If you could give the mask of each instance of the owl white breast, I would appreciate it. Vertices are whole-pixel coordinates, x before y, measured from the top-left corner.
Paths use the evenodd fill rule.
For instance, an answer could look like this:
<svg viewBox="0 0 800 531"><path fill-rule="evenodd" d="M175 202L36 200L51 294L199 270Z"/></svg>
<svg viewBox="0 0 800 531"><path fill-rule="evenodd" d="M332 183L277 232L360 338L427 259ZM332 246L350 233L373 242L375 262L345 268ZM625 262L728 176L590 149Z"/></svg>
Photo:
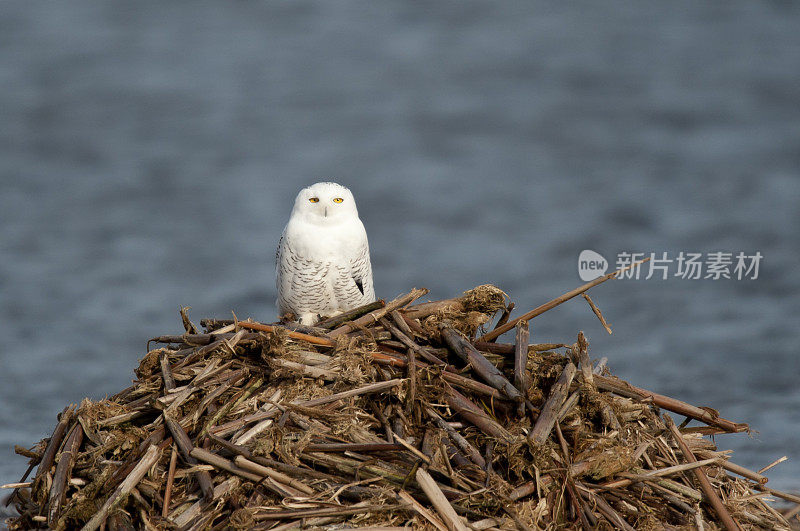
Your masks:
<svg viewBox="0 0 800 531"><path fill-rule="evenodd" d="M349 189L336 183L322 181L299 191L289 219L278 245L276 257L276 283L278 291L277 306L281 315L291 312L297 316L302 324L311 325L322 316L332 316L375 300L367 236L358 214L354 198Z"/></svg>

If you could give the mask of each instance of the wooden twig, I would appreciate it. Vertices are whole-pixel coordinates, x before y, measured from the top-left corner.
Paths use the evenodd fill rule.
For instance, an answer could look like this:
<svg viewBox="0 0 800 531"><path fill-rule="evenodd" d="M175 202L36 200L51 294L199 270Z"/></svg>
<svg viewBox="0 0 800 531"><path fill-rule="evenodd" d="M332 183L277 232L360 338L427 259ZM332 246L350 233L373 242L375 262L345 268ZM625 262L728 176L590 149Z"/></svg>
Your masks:
<svg viewBox="0 0 800 531"><path fill-rule="evenodd" d="M749 425L742 423L735 423L712 414L708 410L691 405L676 399L655 393L632 385L616 378L595 375L594 380L598 388L631 398L650 401L657 406L690 418L718 427L727 432L740 432L749 430Z"/></svg>
<svg viewBox="0 0 800 531"><path fill-rule="evenodd" d="M612 334L612 331L610 327L607 323L599 308L598 308L594 302L586 292L585 292L580 295L586 300L593 312L598 318L608 334Z"/></svg>
<svg viewBox="0 0 800 531"><path fill-rule="evenodd" d="M596 495L584 486L576 483L576 486L582 496L588 501L596 506L599 511L603 514L610 523L618 528L628 531L637 531L632 527L601 497Z"/></svg>
<svg viewBox="0 0 800 531"><path fill-rule="evenodd" d="M71 405L64 409L43 453L34 481L34 485L39 484L43 479L45 475L49 473L54 461L56 455L60 447L67 429L71 424L74 418L74 405Z"/></svg>
<svg viewBox="0 0 800 531"><path fill-rule="evenodd" d="M437 413L432 408L428 407L426 412L436 425L447 432L448 435L456 446L474 463L482 469L486 467L486 462L477 449L459 433L453 428Z"/></svg>
<svg viewBox="0 0 800 531"><path fill-rule="evenodd" d="M496 367L489 362L478 350L447 322L443 322L440 326L441 333L448 345L464 362L469 364L475 372L479 374L488 384L504 393L511 399L518 402L522 402L524 398L518 389L515 388Z"/></svg>
<svg viewBox="0 0 800 531"><path fill-rule="evenodd" d="M162 517L167 518L169 511L169 507L171 498L177 463L178 453L176 445L173 445L169 465L166 481L166 484L164 493L162 509Z"/></svg>
<svg viewBox="0 0 800 531"><path fill-rule="evenodd" d="M292 403L298 405L308 407L314 407L357 396L380 392L399 385L405 380L401 379L394 379L387 381L377 382L353 389L315 399L303 401L293 401ZM271 410L269 411L261 411L230 422L226 424L218 425L209 431L217 436L226 433L230 433L251 423L275 417L279 411Z"/></svg>
<svg viewBox="0 0 800 531"><path fill-rule="evenodd" d="M467 421L479 428L486 434L511 443L512 438L511 434L476 405L463 395L448 385L445 389L445 397L449 406L458 414Z"/></svg>
<svg viewBox="0 0 800 531"><path fill-rule="evenodd" d="M217 500L224 497L227 494L235 490L239 485L241 481L238 477L232 476L215 487L208 501L204 499L192 504L190 507L175 518L170 518L178 528L183 529L200 515L205 504L213 500Z"/></svg>
<svg viewBox="0 0 800 531"><path fill-rule="evenodd" d="M414 510L434 526L439 531L448 531L448 527L438 518L424 507L408 493L401 489L398 493L399 497L411 505Z"/></svg>
<svg viewBox="0 0 800 531"><path fill-rule="evenodd" d="M514 357L514 383L517 389L524 395L528 386L527 368L529 337L530 337L528 321L520 321L516 326L515 356Z"/></svg>
<svg viewBox="0 0 800 531"><path fill-rule="evenodd" d="M574 364L570 362L563 369L560 377L550 390L550 394L542 409L540 414L533 428L528 435L529 440L535 444L540 445L546 441L557 419L557 414L565 400L571 383L576 373L576 368Z"/></svg>
<svg viewBox="0 0 800 531"><path fill-rule="evenodd" d="M589 282L550 301L534 309L479 338L482 341L490 341L498 337L516 326L516 323L522 320L528 321L574 297L579 295L600 284L631 268L636 267L650 260L648 257L639 261Z"/></svg>
<svg viewBox="0 0 800 531"><path fill-rule="evenodd" d="M165 351L160 354L159 359L161 372L165 391L169 391L174 389L177 386L170 370L169 355L167 351Z"/></svg>
<svg viewBox="0 0 800 531"><path fill-rule="evenodd" d="M725 527L729 531L738 531L739 527L715 491L701 466L692 470L701 487L704 494ZM691 463L697 462L697 460L685 441L669 415L665 415L664 420L675 441L683 454L685 459Z"/></svg>
<svg viewBox="0 0 800 531"><path fill-rule="evenodd" d="M363 315L379 309L385 306L385 301L382 299L366 304L318 322L315 326L319 328L328 329L333 329L349 321L351 321Z"/></svg>
<svg viewBox="0 0 800 531"><path fill-rule="evenodd" d="M190 456L198 460L207 463L218 469L226 471L253 482L257 483L261 480L261 476L252 473L238 467L233 462L205 449L195 447L191 451Z"/></svg>
<svg viewBox="0 0 800 531"><path fill-rule="evenodd" d="M49 492L48 503L47 520L49 527L56 527L56 523L62 507L70 477L83 437L83 429L80 423L76 422L67 437L54 474L52 485Z"/></svg>
<svg viewBox="0 0 800 531"><path fill-rule="evenodd" d="M193 466L197 464L196 459L191 456L193 445L189 437L178 422L164 414L164 418L165 424L172 435L174 441L183 459L188 465ZM210 500L213 496L213 492L214 488L212 479L209 473L204 470L198 470L194 475L206 500Z"/></svg>
<svg viewBox="0 0 800 531"><path fill-rule="evenodd" d="M418 483L447 526L452 531L468 531L468 529L464 524L435 481L428 472L422 468L418 468L416 474L416 479Z"/></svg>
<svg viewBox="0 0 800 531"><path fill-rule="evenodd" d="M345 452L360 452L358 453L371 452L402 451L404 447L395 443L312 443L304 447L303 452L334 452L338 453Z"/></svg>
<svg viewBox="0 0 800 531"><path fill-rule="evenodd" d="M335 343L329 339L314 336L285 329L285 328L272 325L268 325L260 323L256 323L240 321L238 324L239 327L254 330L273 333L280 328L284 329L290 338L302 340L315 345L330 347L335 346Z"/></svg>
<svg viewBox="0 0 800 531"><path fill-rule="evenodd" d="M655 470L650 470L640 474L632 475L628 478L604 483L597 487L605 489L621 488L625 487L635 482L653 478L667 476L691 470L700 467L710 465L719 465L723 460L719 458L713 458L676 465Z"/></svg>
<svg viewBox="0 0 800 531"><path fill-rule="evenodd" d="M234 401L230 401L218 410L206 424L201 432L201 436L207 434L211 427L215 425L215 424L232 410L248 399L254 392L260 388L264 381L263 378L259 377L246 387L239 397Z"/></svg>
<svg viewBox="0 0 800 531"><path fill-rule="evenodd" d="M495 325L494 330L506 324L507 323L511 313L515 306L515 302L510 302L504 309L496 324Z"/></svg>
<svg viewBox="0 0 800 531"><path fill-rule="evenodd" d="M391 301L382 308L373 311L351 322L345 324L331 331L328 335L332 339L341 335L349 333L367 325L376 323L379 319L387 314L404 306L424 295L428 293L428 289L416 289Z"/></svg>
<svg viewBox="0 0 800 531"><path fill-rule="evenodd" d="M391 318L395 325L400 330L410 338L413 338L414 332L408 322L398 310L394 310L389 314Z"/></svg>
<svg viewBox="0 0 800 531"><path fill-rule="evenodd" d="M419 347L415 348L409 348L407 352L407 362L406 366L407 372L407 377L409 383L405 406L405 415L411 416L416 397L417 379L417 367L415 350L422 350ZM383 327L396 337L401 338L410 344L415 344L412 340L396 326L390 322L386 317L382 317L379 321Z"/></svg>
<svg viewBox="0 0 800 531"><path fill-rule="evenodd" d="M161 453L157 445L151 445L147 450L142 458L125 479L115 490L109 497L102 506L92 517L82 529L82 531L93 531L99 528L108 515L110 510L124 497L131 492L134 487L142 480L152 466L157 462L160 457Z"/></svg>

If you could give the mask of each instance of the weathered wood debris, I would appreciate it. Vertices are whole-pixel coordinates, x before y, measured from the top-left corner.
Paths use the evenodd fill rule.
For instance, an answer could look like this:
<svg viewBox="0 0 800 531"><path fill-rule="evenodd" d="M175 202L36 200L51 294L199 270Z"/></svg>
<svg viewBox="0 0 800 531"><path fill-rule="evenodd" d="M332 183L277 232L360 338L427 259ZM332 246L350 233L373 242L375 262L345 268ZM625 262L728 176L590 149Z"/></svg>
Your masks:
<svg viewBox="0 0 800 531"><path fill-rule="evenodd" d="M181 309L185 333L152 338L156 346L140 362L133 385L106 399L65 408L51 436L30 449L16 448L31 464L9 498L20 515L7 522L11 529L281 529L333 525L338 528L379 526L461 530L577 528L666 529L683 527L743 529L789 529L795 516L781 513L763 499L767 495L798 504L799 498L766 487L767 477L730 462L730 452L718 450L709 436L747 431L749 426L722 418L714 409L694 406L632 385L609 374L605 359L592 362L583 332L567 344L537 343L527 321L569 298L583 294L606 328L601 312L585 293L597 280L516 319L509 319L513 305L498 287L480 286L455 299L418 303L428 291L416 289L384 305L383 300L308 327L282 323L205 319L198 328ZM513 342L496 342L500 333L514 329ZM480 334L491 322L499 314L492 331Z"/></svg>

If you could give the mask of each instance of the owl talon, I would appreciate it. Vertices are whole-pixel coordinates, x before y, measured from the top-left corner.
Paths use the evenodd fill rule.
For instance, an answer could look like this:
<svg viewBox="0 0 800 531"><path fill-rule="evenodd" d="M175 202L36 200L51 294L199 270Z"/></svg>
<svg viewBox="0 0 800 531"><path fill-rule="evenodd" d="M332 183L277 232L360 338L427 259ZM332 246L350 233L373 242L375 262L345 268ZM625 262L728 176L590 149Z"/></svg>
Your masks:
<svg viewBox="0 0 800 531"><path fill-rule="evenodd" d="M311 326L317 322L319 318L318 314L314 313L301 313L299 316L299 320L300 324L307 326Z"/></svg>

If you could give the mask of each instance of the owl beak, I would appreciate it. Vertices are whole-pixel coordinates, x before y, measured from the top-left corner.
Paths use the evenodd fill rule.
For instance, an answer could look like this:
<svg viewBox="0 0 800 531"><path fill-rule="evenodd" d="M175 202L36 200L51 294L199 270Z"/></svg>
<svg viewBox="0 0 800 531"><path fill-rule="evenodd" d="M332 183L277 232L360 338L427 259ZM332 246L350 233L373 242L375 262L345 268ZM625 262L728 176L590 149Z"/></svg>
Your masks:
<svg viewBox="0 0 800 531"><path fill-rule="evenodd" d="M325 207L324 212L324 216L327 217L327 207Z"/></svg>

